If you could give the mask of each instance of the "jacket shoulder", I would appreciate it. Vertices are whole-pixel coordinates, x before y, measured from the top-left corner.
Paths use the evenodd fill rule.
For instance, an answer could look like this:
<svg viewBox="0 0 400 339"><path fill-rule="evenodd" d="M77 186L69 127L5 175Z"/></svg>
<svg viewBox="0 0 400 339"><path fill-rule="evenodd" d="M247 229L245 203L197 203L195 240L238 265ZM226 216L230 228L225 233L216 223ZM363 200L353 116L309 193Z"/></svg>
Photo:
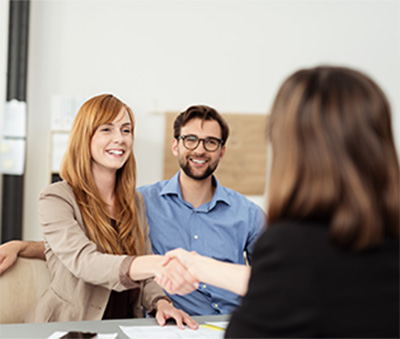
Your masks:
<svg viewBox="0 0 400 339"><path fill-rule="evenodd" d="M53 195L74 195L72 187L65 181L58 181L60 182L53 183L49 185L42 189L41 193L40 191L40 196Z"/></svg>

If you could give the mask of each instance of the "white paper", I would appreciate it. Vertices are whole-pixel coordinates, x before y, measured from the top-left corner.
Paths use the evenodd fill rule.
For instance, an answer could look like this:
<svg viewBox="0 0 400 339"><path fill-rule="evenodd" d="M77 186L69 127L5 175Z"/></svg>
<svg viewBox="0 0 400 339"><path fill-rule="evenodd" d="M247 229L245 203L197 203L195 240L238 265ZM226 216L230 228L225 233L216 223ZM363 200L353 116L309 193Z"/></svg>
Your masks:
<svg viewBox="0 0 400 339"><path fill-rule="evenodd" d="M0 173L4 174L15 175L21 175L24 173L25 161L25 149L26 143L24 139L2 139L0 142Z"/></svg>
<svg viewBox="0 0 400 339"><path fill-rule="evenodd" d="M106 334L102 334L98 333L96 339L113 339L117 338L117 333ZM68 332L64 331L66 332L60 331L56 331L50 336L46 339L58 339L62 337L64 335L68 333Z"/></svg>
<svg viewBox="0 0 400 339"><path fill-rule="evenodd" d="M5 105L3 121L3 137L22 138L26 138L26 103L13 99L13 100L6 102Z"/></svg>
<svg viewBox="0 0 400 339"><path fill-rule="evenodd" d="M193 330L186 328L183 330L175 326L168 326L119 326L122 330L129 338L140 339L184 339L188 338L207 339L223 339L225 331L219 330L215 330L204 328L200 326L198 330Z"/></svg>

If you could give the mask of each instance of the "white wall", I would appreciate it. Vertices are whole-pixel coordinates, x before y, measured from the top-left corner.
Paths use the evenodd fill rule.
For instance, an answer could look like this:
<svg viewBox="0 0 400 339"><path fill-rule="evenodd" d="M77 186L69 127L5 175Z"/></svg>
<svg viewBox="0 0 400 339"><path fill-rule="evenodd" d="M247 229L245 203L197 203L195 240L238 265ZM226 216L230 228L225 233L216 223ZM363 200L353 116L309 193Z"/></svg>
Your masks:
<svg viewBox="0 0 400 339"><path fill-rule="evenodd" d="M38 193L48 182L48 135L50 126L51 100L54 95L77 97L88 97L100 92L113 92L127 102L133 109L137 118L135 149L138 165L138 184L148 184L161 179L164 124L163 116L152 111L179 111L193 103L206 103L215 107L221 112L237 112L266 113L278 88L286 76L298 68L320 64L337 64L355 67L368 73L384 88L392 104L398 145L400 144L399 113L400 35L399 30L400 14L399 1L220 1L189 1L148 0L144 1L32 1L29 59L28 100L28 141L27 168L25 177L24 228L24 239L42 239L36 211Z"/></svg>

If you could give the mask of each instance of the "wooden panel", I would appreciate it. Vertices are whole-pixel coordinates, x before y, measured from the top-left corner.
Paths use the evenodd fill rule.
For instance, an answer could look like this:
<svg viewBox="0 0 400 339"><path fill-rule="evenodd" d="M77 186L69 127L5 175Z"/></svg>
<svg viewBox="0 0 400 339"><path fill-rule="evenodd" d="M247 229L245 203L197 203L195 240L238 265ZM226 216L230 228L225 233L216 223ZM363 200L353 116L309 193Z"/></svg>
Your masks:
<svg viewBox="0 0 400 339"><path fill-rule="evenodd" d="M230 126L230 136L226 145L226 152L215 173L218 179L222 185L237 191L245 195L260 195L264 194L266 174L267 150L266 133L267 115L249 114L222 114ZM165 125L164 162L163 179L170 179L179 169L178 161L173 155L171 149L173 134L173 122L178 113L166 113Z"/></svg>

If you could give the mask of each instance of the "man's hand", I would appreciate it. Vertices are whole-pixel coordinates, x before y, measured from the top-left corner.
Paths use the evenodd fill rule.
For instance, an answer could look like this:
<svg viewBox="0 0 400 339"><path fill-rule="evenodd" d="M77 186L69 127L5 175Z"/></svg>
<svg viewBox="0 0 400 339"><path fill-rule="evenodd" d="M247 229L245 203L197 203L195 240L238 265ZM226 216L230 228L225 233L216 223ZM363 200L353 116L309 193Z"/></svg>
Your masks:
<svg viewBox="0 0 400 339"><path fill-rule="evenodd" d="M178 327L184 330L184 324L186 324L189 328L193 330L197 330L198 326L197 322L186 313L183 311L177 309L167 301L162 299L157 302L157 307L156 320L160 326L165 326L166 320L171 318L175 320Z"/></svg>
<svg viewBox="0 0 400 339"><path fill-rule="evenodd" d="M15 264L18 256L28 258L33 258L45 260L45 256L44 252L45 248L43 241L26 241L15 240L2 244L0 247L0 275L8 269Z"/></svg>
<svg viewBox="0 0 400 339"><path fill-rule="evenodd" d="M17 259L19 253L22 249L22 245L21 241L11 241L6 243L5 243L0 246L0 275L2 274L8 269L12 266L13 266Z"/></svg>

